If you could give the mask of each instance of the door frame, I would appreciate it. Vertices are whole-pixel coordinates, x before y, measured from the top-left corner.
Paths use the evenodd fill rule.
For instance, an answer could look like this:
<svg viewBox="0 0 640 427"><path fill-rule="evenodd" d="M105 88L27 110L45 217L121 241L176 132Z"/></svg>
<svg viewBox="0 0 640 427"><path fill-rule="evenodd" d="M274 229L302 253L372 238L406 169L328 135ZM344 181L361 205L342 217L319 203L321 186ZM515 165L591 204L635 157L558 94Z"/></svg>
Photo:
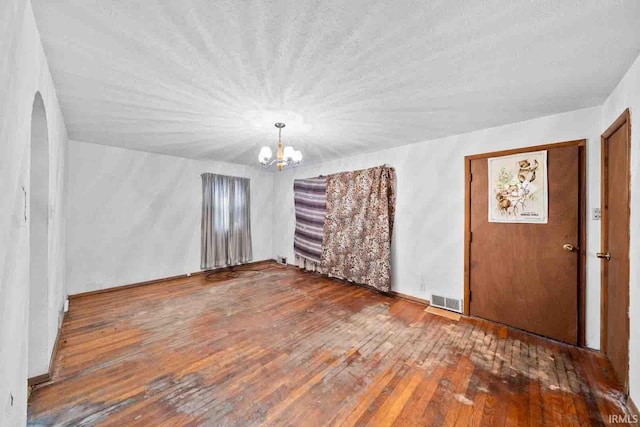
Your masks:
<svg viewBox="0 0 640 427"><path fill-rule="evenodd" d="M605 206L607 191L607 168L605 165L605 160L607 152L607 141L622 125L627 124L627 145L628 159L627 172L630 178L631 172L630 156L631 152L631 121L629 108L627 108L605 131L601 136L601 226L601 243L600 250L606 247L608 239L608 211ZM600 351L605 355L608 342L608 269L604 268L604 261L601 261L601 320L600 343ZM630 246L630 225L631 217L629 214L629 223L627 229ZM627 340L629 340L630 326L631 325L627 324ZM630 182L628 182L629 196L631 195L630 188ZM630 207L631 197L629 197L629 204L628 208L630 214ZM628 393L628 377L625 384Z"/></svg>
<svg viewBox="0 0 640 427"><path fill-rule="evenodd" d="M471 214L471 161L492 157L509 155L572 146L577 146L579 150L579 178L578 201L578 245L579 249L578 264L578 289L577 314L578 346L586 347L585 329L586 321L585 315L586 305L586 183L586 139L582 139L498 151L465 156L465 197L464 252L464 305L463 314L470 317L470 297L471 293L470 282L471 232L470 228Z"/></svg>

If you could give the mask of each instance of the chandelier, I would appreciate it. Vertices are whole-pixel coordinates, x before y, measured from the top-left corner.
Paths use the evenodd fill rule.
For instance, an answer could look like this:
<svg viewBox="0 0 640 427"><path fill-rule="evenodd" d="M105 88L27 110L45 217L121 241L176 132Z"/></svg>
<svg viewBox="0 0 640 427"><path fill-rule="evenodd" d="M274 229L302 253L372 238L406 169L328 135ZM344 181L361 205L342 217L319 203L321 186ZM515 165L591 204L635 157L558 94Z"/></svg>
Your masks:
<svg viewBox="0 0 640 427"><path fill-rule="evenodd" d="M263 146L260 151L258 157L259 162L263 167L267 168L275 164L278 170L282 171L285 167L296 166L302 161L302 154L299 150L295 150L292 146L283 147L281 136L282 128L284 128L286 124L278 122L274 124L279 131L279 136L277 148L276 158L272 160L272 150L267 146Z"/></svg>

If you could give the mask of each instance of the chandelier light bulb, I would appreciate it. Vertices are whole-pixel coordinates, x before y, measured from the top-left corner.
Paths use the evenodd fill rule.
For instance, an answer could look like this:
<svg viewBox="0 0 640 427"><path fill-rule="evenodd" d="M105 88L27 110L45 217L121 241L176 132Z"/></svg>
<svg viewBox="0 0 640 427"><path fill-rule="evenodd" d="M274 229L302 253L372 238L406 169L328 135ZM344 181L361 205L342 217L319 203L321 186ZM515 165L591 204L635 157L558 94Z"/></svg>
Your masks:
<svg viewBox="0 0 640 427"><path fill-rule="evenodd" d="M271 159L272 155L272 150L267 146L263 146L260 151L258 157L258 159L260 163L265 163Z"/></svg>

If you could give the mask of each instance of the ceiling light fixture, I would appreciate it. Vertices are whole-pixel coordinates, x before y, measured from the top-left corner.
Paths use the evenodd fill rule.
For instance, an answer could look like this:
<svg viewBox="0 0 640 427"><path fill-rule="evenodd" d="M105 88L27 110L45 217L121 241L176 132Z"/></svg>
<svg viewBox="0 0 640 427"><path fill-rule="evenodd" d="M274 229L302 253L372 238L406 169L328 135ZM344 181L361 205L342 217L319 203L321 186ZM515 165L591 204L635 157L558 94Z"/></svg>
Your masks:
<svg viewBox="0 0 640 427"><path fill-rule="evenodd" d="M272 150L267 146L263 146L260 151L258 157L259 162L263 167L267 168L275 164L278 170L282 171L286 167L292 166L295 167L302 161L302 154L299 150L295 150L292 146L283 147L281 136L282 128L284 128L286 124L278 122L274 124L279 131L279 136L277 148L276 158L272 160Z"/></svg>

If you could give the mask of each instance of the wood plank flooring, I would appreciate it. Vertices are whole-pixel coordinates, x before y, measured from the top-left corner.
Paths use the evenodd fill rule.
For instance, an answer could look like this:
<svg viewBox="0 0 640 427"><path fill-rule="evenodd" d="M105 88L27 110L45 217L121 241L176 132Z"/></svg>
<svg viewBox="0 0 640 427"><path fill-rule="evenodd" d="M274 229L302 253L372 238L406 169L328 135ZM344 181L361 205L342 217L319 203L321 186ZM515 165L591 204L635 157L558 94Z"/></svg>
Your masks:
<svg viewBox="0 0 640 427"><path fill-rule="evenodd" d="M60 345L51 382L34 389L29 402L30 425L178 426L213 425L423 425L427 426L508 425L584 426L609 424L609 415L625 415L628 410L608 362L597 354L482 321L466 318L456 321L425 312L422 305L274 263L265 263L242 268L261 270L187 278L73 299L62 330Z"/></svg>

